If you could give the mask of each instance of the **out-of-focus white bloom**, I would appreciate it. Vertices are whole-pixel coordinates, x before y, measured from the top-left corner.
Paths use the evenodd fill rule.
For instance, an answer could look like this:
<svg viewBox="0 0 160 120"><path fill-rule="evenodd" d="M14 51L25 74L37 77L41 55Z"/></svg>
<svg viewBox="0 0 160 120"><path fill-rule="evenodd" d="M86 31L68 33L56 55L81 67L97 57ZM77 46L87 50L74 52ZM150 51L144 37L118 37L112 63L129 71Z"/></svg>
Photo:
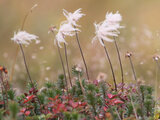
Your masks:
<svg viewBox="0 0 160 120"><path fill-rule="evenodd" d="M60 43L64 43L67 44L66 40L65 42L65 37L68 36L74 36L75 34L75 29L77 31L81 31L79 29L75 28L69 23L68 24L65 20L65 22L62 22L59 29L55 39L55 45L57 41L59 47L61 48L61 47Z"/></svg>
<svg viewBox="0 0 160 120"><path fill-rule="evenodd" d="M48 71L52 68L48 66L49 67L46 67L47 72Z"/></svg>
<svg viewBox="0 0 160 120"><path fill-rule="evenodd" d="M37 4L36 4L31 8L31 12L39 5Z"/></svg>
<svg viewBox="0 0 160 120"><path fill-rule="evenodd" d="M82 13L81 12L81 8L80 8L78 9L73 13L71 13L67 11L64 9L63 8L63 13L65 17L66 17L68 22L73 25L76 26L80 26L76 24L78 23L75 23L79 21L78 20L82 17L86 15Z"/></svg>
<svg viewBox="0 0 160 120"><path fill-rule="evenodd" d="M36 40L36 44L39 44L41 41L40 40Z"/></svg>
<svg viewBox="0 0 160 120"><path fill-rule="evenodd" d="M114 42L113 41L110 37L117 37L119 33L120 33L118 29L123 28L123 26L120 26L120 23L122 19L121 14L120 16L119 12L114 13L116 14L111 13L107 13L106 15L106 19L102 22L98 24L94 23L95 29L95 33L97 35L93 38L92 43L96 40L99 40L102 46L104 46L104 42L103 44L102 40L110 42Z"/></svg>
<svg viewBox="0 0 160 120"><path fill-rule="evenodd" d="M43 88L40 88L39 92L40 90L40 93L48 89L45 87L41 87Z"/></svg>
<svg viewBox="0 0 160 120"><path fill-rule="evenodd" d="M12 40L18 44L20 44L29 45L33 40L37 41L38 38L39 37L33 34L30 34L25 31L20 31L16 33L14 33L14 37L10 39Z"/></svg>
<svg viewBox="0 0 160 120"><path fill-rule="evenodd" d="M45 48L42 46L41 45L39 49L42 50Z"/></svg>

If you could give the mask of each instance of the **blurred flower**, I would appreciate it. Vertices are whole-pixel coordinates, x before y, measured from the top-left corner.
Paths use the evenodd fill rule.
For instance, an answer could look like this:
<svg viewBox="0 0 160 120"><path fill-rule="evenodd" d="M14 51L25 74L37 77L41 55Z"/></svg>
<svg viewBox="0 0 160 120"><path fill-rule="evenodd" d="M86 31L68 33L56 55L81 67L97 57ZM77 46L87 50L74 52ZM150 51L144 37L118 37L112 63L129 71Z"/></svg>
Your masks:
<svg viewBox="0 0 160 120"><path fill-rule="evenodd" d="M39 5L37 4L36 4L31 8L31 12Z"/></svg>
<svg viewBox="0 0 160 120"><path fill-rule="evenodd" d="M121 15L118 12L114 14L112 13L107 13L106 15L106 19L98 24L94 23L95 28L95 32L96 36L93 38L92 42L93 42L98 39L103 46L104 46L104 43L101 41L104 40L109 42L113 42L113 40L109 37L117 37L120 32L118 30L119 28L123 28L124 27L119 25L121 24L119 23L122 19Z"/></svg>
<svg viewBox="0 0 160 120"><path fill-rule="evenodd" d="M74 36L75 35L75 31L74 33L75 29L77 31L81 31L78 29L73 27L70 23L66 23L66 21L65 21L61 23L60 27L56 36L55 43L58 42L58 46L61 48L62 48L60 44L60 43L64 43L67 44L67 42L65 40L65 36Z"/></svg>
<svg viewBox="0 0 160 120"><path fill-rule="evenodd" d="M132 55L132 53L131 52L127 52L125 55L125 57L131 57Z"/></svg>
<svg viewBox="0 0 160 120"><path fill-rule="evenodd" d="M103 81L107 78L107 74L100 72L97 77L98 82L99 81Z"/></svg>
<svg viewBox="0 0 160 120"><path fill-rule="evenodd" d="M158 55L154 55L153 58L156 62L157 61L160 59L160 56Z"/></svg>
<svg viewBox="0 0 160 120"><path fill-rule="evenodd" d="M29 45L32 41L33 40L37 41L38 38L39 37L33 34L30 34L25 31L20 31L16 33L14 33L14 37L10 39L12 40L18 44L20 44Z"/></svg>
<svg viewBox="0 0 160 120"><path fill-rule="evenodd" d="M82 72L83 71L81 65L79 64L75 66L75 70L78 72Z"/></svg>
<svg viewBox="0 0 160 120"><path fill-rule="evenodd" d="M67 11L64 9L63 8L63 13L65 17L66 17L68 22L73 25L76 26L80 26L76 24L78 23L75 23L82 17L86 15L82 13L81 12L81 8L80 8L73 13L71 13Z"/></svg>
<svg viewBox="0 0 160 120"><path fill-rule="evenodd" d="M48 66L47 68L46 66L46 69L47 71L51 69L52 68Z"/></svg>
<svg viewBox="0 0 160 120"><path fill-rule="evenodd" d="M39 91L40 91L40 93L48 89L45 87L41 87Z"/></svg>

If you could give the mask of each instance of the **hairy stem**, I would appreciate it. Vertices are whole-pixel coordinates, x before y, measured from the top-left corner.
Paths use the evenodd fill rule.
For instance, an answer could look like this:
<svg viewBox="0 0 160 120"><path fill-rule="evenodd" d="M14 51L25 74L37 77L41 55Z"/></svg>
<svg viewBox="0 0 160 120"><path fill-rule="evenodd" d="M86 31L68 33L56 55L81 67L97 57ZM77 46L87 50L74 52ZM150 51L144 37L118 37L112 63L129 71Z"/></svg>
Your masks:
<svg viewBox="0 0 160 120"><path fill-rule="evenodd" d="M134 112L136 119L137 120L139 120L137 114L136 109L134 105L133 100L131 94L129 94L130 96L131 102Z"/></svg>
<svg viewBox="0 0 160 120"><path fill-rule="evenodd" d="M32 85L33 88L34 86L34 84L31 78L28 67L26 60L26 59L23 48L21 44L19 44L22 54L25 66L29 79Z"/></svg>
<svg viewBox="0 0 160 120"><path fill-rule="evenodd" d="M117 90L117 86L114 72L113 68L110 57L107 50L106 46L104 45L104 49L109 62L112 74L115 88L116 92ZM104 44L104 40L102 39L101 39L103 43Z"/></svg>
<svg viewBox="0 0 160 120"><path fill-rule="evenodd" d="M156 77L155 90L155 100L157 100L158 92L158 69L157 64L158 66L158 61L156 61Z"/></svg>
<svg viewBox="0 0 160 120"><path fill-rule="evenodd" d="M79 40L78 34L76 30L75 29L76 39L78 44L78 48L79 47L82 59L86 70L87 78L89 81L89 75L87 66L83 53ZM76 26L73 27L76 28Z"/></svg>
<svg viewBox="0 0 160 120"><path fill-rule="evenodd" d="M70 73L68 60L67 51L66 44L64 42L65 55L66 62L68 74L69 80L71 84L72 82L71 81L71 77ZM67 85L68 85L68 84L67 83ZM71 85L72 87L72 84Z"/></svg>
<svg viewBox="0 0 160 120"><path fill-rule="evenodd" d="M64 74L66 84L67 88L67 92L68 90L67 80L66 73L63 60L62 57L60 50L60 49L57 42L56 43L59 55L61 62Z"/></svg>
<svg viewBox="0 0 160 120"><path fill-rule="evenodd" d="M85 98L85 90L83 86L82 82L80 78L80 74L78 75L79 77L78 78L82 92Z"/></svg>
<svg viewBox="0 0 160 120"><path fill-rule="evenodd" d="M121 72L122 82L123 86L122 84L122 90L123 92L124 80L124 76L122 63L120 54L118 46L116 41L116 39L114 43L115 43L116 51L117 49L118 58L120 66ZM113 38L115 39L115 37Z"/></svg>
<svg viewBox="0 0 160 120"><path fill-rule="evenodd" d="M58 43L56 42L56 46L57 46L58 52L60 58L61 64L62 65L63 73L64 73L65 81L66 82L66 85L67 85L67 77L66 77L66 71L65 71L64 62L63 62L62 54L61 54L60 47L58 46ZM55 36L55 34L54 31L51 31L53 33L53 36ZM67 91L68 91L68 86L67 86ZM72 87L72 83L70 82L71 85ZM57 40L56 40L57 41Z"/></svg>
<svg viewBox="0 0 160 120"><path fill-rule="evenodd" d="M17 46L16 54L14 59L13 64L11 70L10 82L13 78L14 72L14 70L15 66L18 55L19 51L19 46ZM24 18L22 23L21 30L24 30L24 27L27 19L29 15L33 10L32 7L26 14Z"/></svg>
<svg viewBox="0 0 160 120"><path fill-rule="evenodd" d="M129 59L131 66L134 78L137 83L137 79L136 75L132 61L131 57L129 57Z"/></svg>
<svg viewBox="0 0 160 120"><path fill-rule="evenodd" d="M25 54L24 53L23 48L21 44L19 44L20 48L20 49L22 53L23 58L26 70L31 84L34 89L36 89L33 82L31 78L31 76L29 72L28 66L26 60ZM34 94L36 95L39 105L41 105L40 101L37 95L37 93Z"/></svg>

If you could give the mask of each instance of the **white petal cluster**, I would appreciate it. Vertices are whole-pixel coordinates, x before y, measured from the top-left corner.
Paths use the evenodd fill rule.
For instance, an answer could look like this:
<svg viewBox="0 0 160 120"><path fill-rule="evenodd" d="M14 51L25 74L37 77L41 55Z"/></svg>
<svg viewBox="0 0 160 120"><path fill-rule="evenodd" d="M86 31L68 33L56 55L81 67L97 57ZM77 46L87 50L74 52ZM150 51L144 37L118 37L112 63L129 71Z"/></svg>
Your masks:
<svg viewBox="0 0 160 120"><path fill-rule="evenodd" d="M98 24L94 23L95 28L95 32L96 36L93 38L92 42L96 41L94 40L99 40L102 46L104 46L104 42L103 44L102 40L110 42L114 42L113 41L110 37L117 37L119 33L120 33L118 29L122 28L124 27L120 26L120 22L122 21L122 18L120 14L119 13L119 12L114 13L116 14L111 13L107 13L106 15L106 19L102 22Z"/></svg>
<svg viewBox="0 0 160 120"><path fill-rule="evenodd" d="M73 25L74 26L80 26L78 25L77 25L76 21L77 23L78 21L81 17L85 16L85 14L81 13L81 8L80 8L78 9L73 13L71 13L69 12L64 9L63 8L63 13L69 23Z"/></svg>
<svg viewBox="0 0 160 120"><path fill-rule="evenodd" d="M33 40L38 41L37 39L39 38L39 37L33 34L28 33L25 31L19 31L16 33L15 31L13 38L10 39L12 40L18 44L20 44L29 45Z"/></svg>
<svg viewBox="0 0 160 120"><path fill-rule="evenodd" d="M86 14L81 13L81 8L77 10L73 13L71 13L65 10L63 10L63 13L67 20L61 23L60 27L57 34L56 33L55 43L57 42L59 47L61 48L62 46L61 47L60 43L64 43L67 44L66 40L65 42L65 37L68 36L73 36L75 35L75 31L79 32L80 30L77 28L76 27L80 25L77 25L78 20L83 16Z"/></svg>
<svg viewBox="0 0 160 120"><path fill-rule="evenodd" d="M57 42L59 47L61 48L62 46L61 47L60 43L64 43L67 44L66 40L65 42L65 37L68 36L74 36L75 34L75 29L77 31L81 31L78 29L73 27L70 23L62 22L59 29L57 35L56 33L55 44Z"/></svg>
<svg viewBox="0 0 160 120"><path fill-rule="evenodd" d="M111 13L107 13L106 16L106 21L110 23L111 24L120 24L118 23L122 21L122 17L119 13L118 10L114 15L111 11Z"/></svg>

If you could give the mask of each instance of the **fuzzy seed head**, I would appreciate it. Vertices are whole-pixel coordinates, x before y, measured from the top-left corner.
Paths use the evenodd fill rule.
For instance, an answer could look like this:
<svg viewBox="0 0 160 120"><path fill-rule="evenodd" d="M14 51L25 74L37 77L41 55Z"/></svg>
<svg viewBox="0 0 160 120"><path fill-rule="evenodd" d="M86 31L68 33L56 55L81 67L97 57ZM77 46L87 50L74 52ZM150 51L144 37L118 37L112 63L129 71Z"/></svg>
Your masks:
<svg viewBox="0 0 160 120"><path fill-rule="evenodd" d="M37 39L39 38L39 37L33 34L28 33L25 31L19 31L16 33L15 31L13 38L12 36L11 40L18 44L20 44L29 45L33 40L38 41Z"/></svg>
<svg viewBox="0 0 160 120"><path fill-rule="evenodd" d="M77 24L78 20L82 17L86 15L82 13L81 12L81 8L80 8L75 11L76 12L71 13L67 11L64 9L63 8L63 13L66 18L68 22L74 26L80 26L78 25Z"/></svg>

